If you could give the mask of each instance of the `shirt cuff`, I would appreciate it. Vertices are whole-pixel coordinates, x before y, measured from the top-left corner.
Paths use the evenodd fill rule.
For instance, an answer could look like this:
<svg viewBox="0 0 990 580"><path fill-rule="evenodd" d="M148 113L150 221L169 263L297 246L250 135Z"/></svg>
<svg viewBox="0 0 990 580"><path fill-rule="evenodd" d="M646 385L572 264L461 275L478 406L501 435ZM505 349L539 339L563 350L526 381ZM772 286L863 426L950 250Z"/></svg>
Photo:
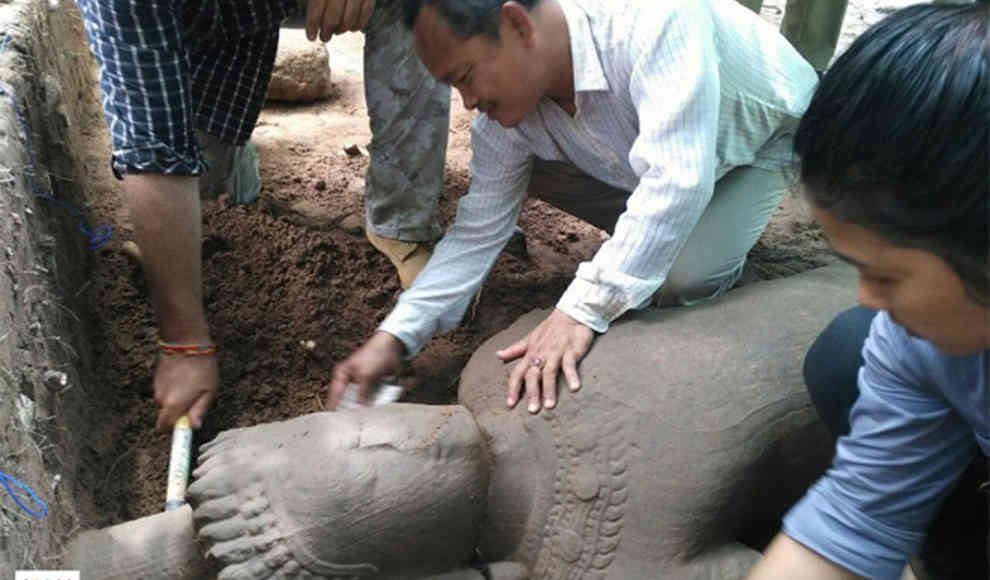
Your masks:
<svg viewBox="0 0 990 580"><path fill-rule="evenodd" d="M556 308L597 332L602 334L608 330L610 323L631 309L638 308L648 301L657 289L654 284L645 283L639 279L611 271L606 272L591 262L586 262L579 265L575 278L557 303Z"/></svg>
<svg viewBox="0 0 990 580"><path fill-rule="evenodd" d="M423 316L410 306L402 304L401 301L392 311L379 326L377 330L390 334L402 342L406 351L403 360L409 360L416 356L434 332L435 328L423 326L421 321Z"/></svg>
<svg viewBox="0 0 990 580"><path fill-rule="evenodd" d="M859 512L850 506L843 506L830 499L820 487L824 483L820 481L808 491L807 495L784 517L782 530L784 534L837 565L863 577L878 580L899 580L909 557L918 550L923 539L923 533L897 529Z"/></svg>
<svg viewBox="0 0 990 580"><path fill-rule="evenodd" d="M111 167L114 174L118 179L123 179L127 173L196 176L205 174L209 169L207 164L198 151L191 154L183 154L164 144L160 143L119 149L115 149L112 154Z"/></svg>
<svg viewBox="0 0 990 580"><path fill-rule="evenodd" d="M556 308L586 326L598 333L605 333L608 329L610 321L592 308L590 304L585 303L580 299L600 290L596 285L581 279L574 279L556 304Z"/></svg>

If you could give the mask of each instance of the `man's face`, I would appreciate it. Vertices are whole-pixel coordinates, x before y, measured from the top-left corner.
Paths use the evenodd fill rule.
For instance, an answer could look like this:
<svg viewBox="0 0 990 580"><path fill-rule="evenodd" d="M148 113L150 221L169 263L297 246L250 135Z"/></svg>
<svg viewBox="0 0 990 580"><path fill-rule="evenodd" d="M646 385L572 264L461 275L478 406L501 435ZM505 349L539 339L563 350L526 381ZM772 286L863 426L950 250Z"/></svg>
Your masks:
<svg viewBox="0 0 990 580"><path fill-rule="evenodd" d="M823 227L838 255L857 267L860 276L857 299L863 307L888 311L891 317L913 335L929 341L942 351L951 355L966 355L990 349L990 309L976 304L967 294L961 279L945 261L931 252L894 245L863 227L838 220L826 210L814 209L815 217Z"/></svg>
<svg viewBox="0 0 990 580"><path fill-rule="evenodd" d="M464 105L468 109L478 109L503 126L510 127L519 123L525 115L533 110L543 93L543 81L536 72L539 68L532 55L532 45L526 37L532 29L521 31L507 18L498 17L500 37L496 40L480 34L466 39L455 34L445 19L432 6L426 5L421 10L414 27L416 49L423 63L436 79L450 84L460 92Z"/></svg>

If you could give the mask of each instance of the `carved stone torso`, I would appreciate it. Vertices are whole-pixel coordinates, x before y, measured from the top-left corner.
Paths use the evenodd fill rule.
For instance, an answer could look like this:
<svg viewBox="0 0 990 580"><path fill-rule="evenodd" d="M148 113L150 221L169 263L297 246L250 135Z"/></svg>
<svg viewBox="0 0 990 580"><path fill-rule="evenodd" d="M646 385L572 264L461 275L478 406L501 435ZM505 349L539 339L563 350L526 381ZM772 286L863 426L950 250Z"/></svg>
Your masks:
<svg viewBox="0 0 990 580"><path fill-rule="evenodd" d="M460 401L470 409L488 440L493 457L487 512L478 552L483 561L509 560L524 563L533 579L602 579L667 578L742 578L757 554L737 542L752 544L769 539L785 510L827 465L831 446L805 392L800 370L805 350L833 315L854 302L847 269L826 269L820 273L755 285L733 293L732 299L688 309L652 310L626 317L599 339L581 365L582 389L572 395L561 382L557 409L530 416L522 404L510 411L504 404L504 386L513 365L503 365L493 352L521 338L547 316L545 312L531 313L478 349L461 378Z"/></svg>

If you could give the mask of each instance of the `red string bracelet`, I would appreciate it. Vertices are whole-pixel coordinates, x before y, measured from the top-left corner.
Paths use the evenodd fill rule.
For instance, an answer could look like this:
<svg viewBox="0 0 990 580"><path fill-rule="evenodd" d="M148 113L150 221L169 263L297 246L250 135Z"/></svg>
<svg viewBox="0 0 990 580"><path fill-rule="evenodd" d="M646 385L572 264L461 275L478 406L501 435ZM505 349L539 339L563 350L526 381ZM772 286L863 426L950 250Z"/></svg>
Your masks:
<svg viewBox="0 0 990 580"><path fill-rule="evenodd" d="M216 353L216 344L197 345L193 344L174 344L159 340L158 343L161 352L166 355L204 356L213 355Z"/></svg>

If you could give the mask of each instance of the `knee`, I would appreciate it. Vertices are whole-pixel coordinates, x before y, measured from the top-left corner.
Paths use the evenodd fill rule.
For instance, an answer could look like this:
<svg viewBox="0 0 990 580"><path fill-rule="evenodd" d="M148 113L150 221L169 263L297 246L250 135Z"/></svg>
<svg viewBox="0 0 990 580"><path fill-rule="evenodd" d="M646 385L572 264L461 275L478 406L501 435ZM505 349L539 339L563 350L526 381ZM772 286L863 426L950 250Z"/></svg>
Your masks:
<svg viewBox="0 0 990 580"><path fill-rule="evenodd" d="M804 379L811 399L817 410L832 433L838 436L848 433L848 412L858 395L857 376L863 361L861 351L875 312L858 306L839 314L815 340L805 357L803 368Z"/></svg>
<svg viewBox="0 0 990 580"><path fill-rule="evenodd" d="M687 268L679 268L676 263L669 273L662 287L660 294L662 306L685 305L697 304L722 295L729 291L740 278L742 270L742 264L724 271L714 272L706 270L694 270Z"/></svg>

